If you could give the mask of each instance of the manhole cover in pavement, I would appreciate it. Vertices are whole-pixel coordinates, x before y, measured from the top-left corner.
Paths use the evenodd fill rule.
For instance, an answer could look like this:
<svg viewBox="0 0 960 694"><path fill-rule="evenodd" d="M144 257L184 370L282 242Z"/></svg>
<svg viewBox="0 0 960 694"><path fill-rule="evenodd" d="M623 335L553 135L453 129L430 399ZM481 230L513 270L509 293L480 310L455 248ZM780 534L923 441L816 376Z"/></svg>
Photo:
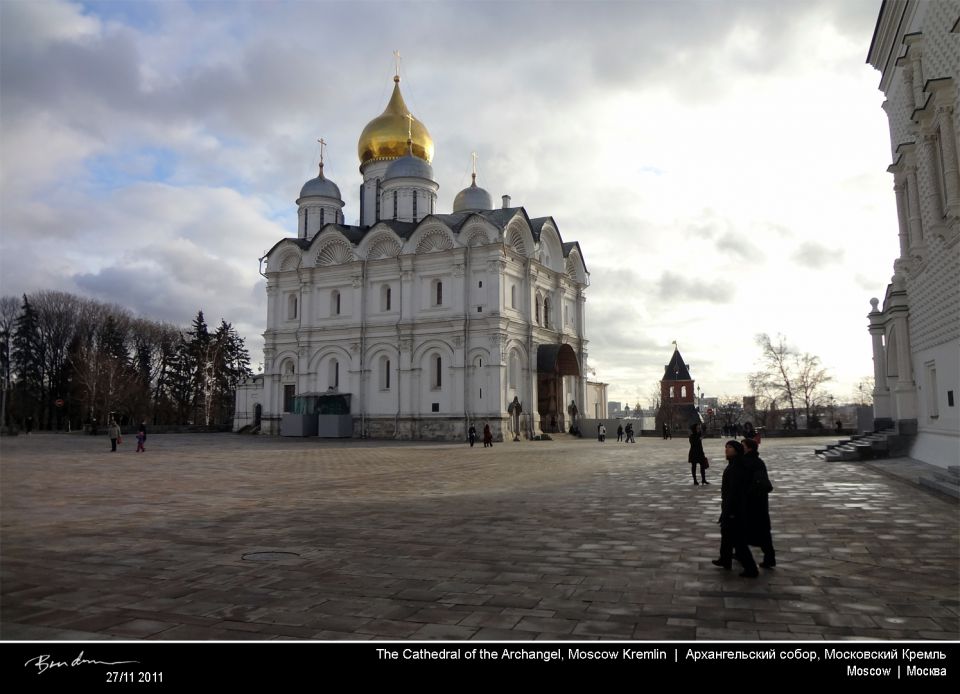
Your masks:
<svg viewBox="0 0 960 694"><path fill-rule="evenodd" d="M291 552L275 551L268 551L266 552L255 552L242 555L242 560L257 561L275 561L289 559L300 558L299 554Z"/></svg>

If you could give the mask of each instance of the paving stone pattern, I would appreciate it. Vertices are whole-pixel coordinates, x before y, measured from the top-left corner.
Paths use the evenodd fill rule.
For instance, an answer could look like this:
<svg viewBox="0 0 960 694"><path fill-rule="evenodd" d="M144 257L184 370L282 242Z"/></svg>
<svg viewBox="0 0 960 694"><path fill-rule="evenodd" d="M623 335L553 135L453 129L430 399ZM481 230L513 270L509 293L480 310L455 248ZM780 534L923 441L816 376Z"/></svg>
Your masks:
<svg viewBox="0 0 960 694"><path fill-rule="evenodd" d="M151 435L143 455L125 442L114 455L104 436L38 435L4 438L0 444L0 639L153 639L176 640L317 639L487 640L956 639L960 636L960 528L957 505L857 463L827 463L812 455L817 439L767 440L762 447L776 490L770 498L779 566L753 580L716 568L722 442L707 440L711 486L692 486L685 440L641 439L634 445L567 439L550 442L502 443L491 449L463 445L281 439L222 435Z"/></svg>

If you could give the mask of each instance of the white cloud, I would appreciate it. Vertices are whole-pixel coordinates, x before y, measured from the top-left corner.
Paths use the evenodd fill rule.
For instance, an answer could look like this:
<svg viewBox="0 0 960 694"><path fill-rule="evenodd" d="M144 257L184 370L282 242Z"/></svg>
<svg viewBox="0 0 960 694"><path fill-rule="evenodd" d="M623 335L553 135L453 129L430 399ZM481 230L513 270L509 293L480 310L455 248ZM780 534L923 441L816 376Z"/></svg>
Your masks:
<svg viewBox="0 0 960 694"><path fill-rule="evenodd" d="M878 9L875 2L746 3L644 3L376 4L378 22L370 23L368 4L293 3L266 5L169 2L84 6L52 1L0 4L0 117L3 292L57 287L126 301L135 310L186 323L198 307L240 325L256 351L264 323L264 298L255 258L295 227L295 198L303 181L316 174L316 137L330 141L326 171L343 191L348 223L358 215L355 141L364 124L382 110L392 85L392 49L402 50L405 100L436 138L441 211L469 180L469 151L480 151L480 181L497 199L507 192L533 216L554 215L565 241L579 240L592 276L587 303L591 361L621 401L660 377L675 338L707 393L742 393L755 351L751 335L759 330L817 337L828 324L830 338L810 343L851 382L871 367L864 317L869 295L881 295L896 255L897 233L888 173L889 141L875 72L863 64Z"/></svg>

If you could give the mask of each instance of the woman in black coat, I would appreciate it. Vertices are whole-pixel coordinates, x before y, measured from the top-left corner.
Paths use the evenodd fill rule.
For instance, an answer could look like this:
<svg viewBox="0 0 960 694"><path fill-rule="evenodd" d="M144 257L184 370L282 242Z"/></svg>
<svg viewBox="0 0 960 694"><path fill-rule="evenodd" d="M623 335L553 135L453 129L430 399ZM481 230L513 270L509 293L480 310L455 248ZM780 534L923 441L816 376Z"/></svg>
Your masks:
<svg viewBox="0 0 960 694"><path fill-rule="evenodd" d="M699 485L697 478L697 466L700 465L700 474L703 485L709 484L705 475L705 471L709 464L703 448L701 427L700 423L694 423L691 427L691 435L689 436L690 446L690 450L688 456L688 461L691 465L691 470L694 485Z"/></svg>

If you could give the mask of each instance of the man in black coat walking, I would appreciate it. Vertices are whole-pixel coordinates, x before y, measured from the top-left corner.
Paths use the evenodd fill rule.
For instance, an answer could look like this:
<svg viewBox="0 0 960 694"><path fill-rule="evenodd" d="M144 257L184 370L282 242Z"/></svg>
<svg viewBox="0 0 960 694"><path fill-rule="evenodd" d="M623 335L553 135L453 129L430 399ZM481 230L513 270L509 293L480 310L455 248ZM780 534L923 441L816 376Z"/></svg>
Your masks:
<svg viewBox="0 0 960 694"><path fill-rule="evenodd" d="M772 489L765 463L759 456L757 442L751 438L742 441L745 451L744 460L749 473L749 491L747 495L747 506L746 517L749 545L760 546L765 556L760 566L768 570L776 565L775 551L772 542L771 525L769 511L768 496Z"/></svg>
<svg viewBox="0 0 960 694"><path fill-rule="evenodd" d="M721 497L722 511L718 522L721 526L721 536L720 557L712 562L715 566L720 566L728 570L732 567L732 561L734 554L745 570L739 576L752 578L760 575L748 544L747 505L747 498L751 476L744 460L744 446L740 443L732 439L725 444L725 457L729 462L722 475Z"/></svg>

